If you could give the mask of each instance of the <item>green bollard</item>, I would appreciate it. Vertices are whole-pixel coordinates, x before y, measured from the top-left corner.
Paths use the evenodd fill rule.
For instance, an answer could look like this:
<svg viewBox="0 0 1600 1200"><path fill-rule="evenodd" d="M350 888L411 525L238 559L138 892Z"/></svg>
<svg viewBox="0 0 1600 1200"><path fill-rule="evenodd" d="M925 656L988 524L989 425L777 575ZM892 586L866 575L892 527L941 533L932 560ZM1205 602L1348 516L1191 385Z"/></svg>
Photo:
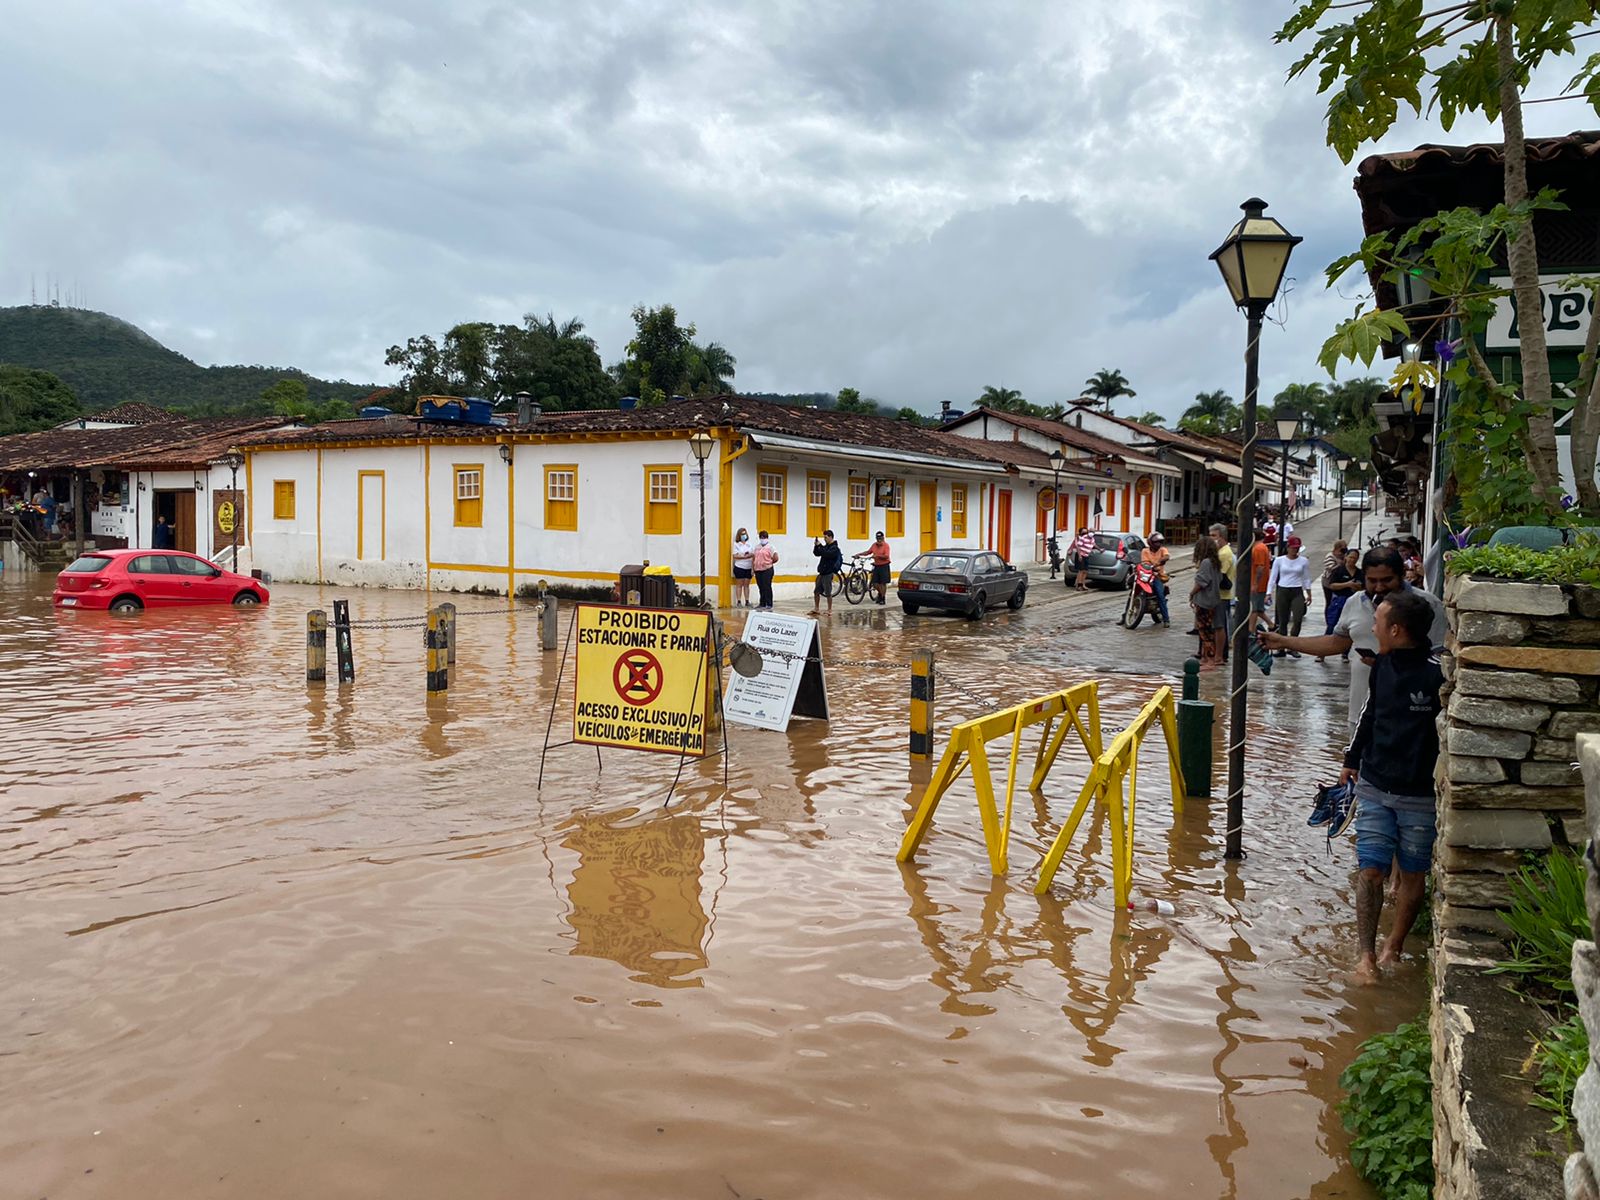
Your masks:
<svg viewBox="0 0 1600 1200"><path fill-rule="evenodd" d="M1212 754L1213 704L1198 700L1200 661L1191 657L1184 664L1183 699L1176 705L1180 763L1186 790L1190 796L1212 796Z"/></svg>

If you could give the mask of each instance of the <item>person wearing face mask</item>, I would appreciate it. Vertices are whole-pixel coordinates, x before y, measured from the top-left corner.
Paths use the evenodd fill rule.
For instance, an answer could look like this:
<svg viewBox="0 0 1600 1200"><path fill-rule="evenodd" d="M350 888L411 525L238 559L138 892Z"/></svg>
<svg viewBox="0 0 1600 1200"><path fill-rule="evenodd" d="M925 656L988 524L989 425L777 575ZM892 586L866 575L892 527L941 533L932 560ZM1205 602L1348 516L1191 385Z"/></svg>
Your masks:
<svg viewBox="0 0 1600 1200"><path fill-rule="evenodd" d="M773 595L772 584L778 557L776 550L772 547L766 529L758 532L758 544L753 553L751 565L759 594L758 611L771 611L773 607Z"/></svg>
<svg viewBox="0 0 1600 1200"><path fill-rule="evenodd" d="M734 606L750 607L750 585L753 574L752 564L756 548L751 544L748 529L741 526L737 531L733 547L732 559L734 588Z"/></svg>

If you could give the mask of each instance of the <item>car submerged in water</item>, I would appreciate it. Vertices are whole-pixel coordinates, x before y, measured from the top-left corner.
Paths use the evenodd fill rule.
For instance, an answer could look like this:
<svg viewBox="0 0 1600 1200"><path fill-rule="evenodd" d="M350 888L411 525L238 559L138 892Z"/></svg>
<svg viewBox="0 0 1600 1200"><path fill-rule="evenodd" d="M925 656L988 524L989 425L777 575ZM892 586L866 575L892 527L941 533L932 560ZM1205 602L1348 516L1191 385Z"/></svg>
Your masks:
<svg viewBox="0 0 1600 1200"><path fill-rule="evenodd" d="M225 604L248 608L268 603L270 594L261 580L223 569L196 555L173 550L113 549L84 553L60 571L52 599L56 608L132 613L151 607L184 607Z"/></svg>
<svg viewBox="0 0 1600 1200"><path fill-rule="evenodd" d="M960 612L970 619L977 620L986 609L1003 604L1014 611L1022 608L1026 598L1027 575L1012 567L993 551L964 549L926 551L900 572L896 593L906 615L914 615L923 608L936 608Z"/></svg>

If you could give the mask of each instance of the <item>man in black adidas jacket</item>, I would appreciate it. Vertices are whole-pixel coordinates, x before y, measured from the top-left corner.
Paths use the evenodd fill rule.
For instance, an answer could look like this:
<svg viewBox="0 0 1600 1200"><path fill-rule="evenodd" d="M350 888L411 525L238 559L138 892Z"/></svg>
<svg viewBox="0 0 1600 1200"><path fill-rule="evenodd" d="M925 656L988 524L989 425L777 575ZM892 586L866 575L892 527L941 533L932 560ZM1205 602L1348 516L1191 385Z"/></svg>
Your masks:
<svg viewBox="0 0 1600 1200"><path fill-rule="evenodd" d="M1375 982L1379 968L1397 964L1405 940L1419 912L1436 832L1434 771L1439 749L1436 721L1440 708L1441 669L1430 648L1430 630L1434 617L1431 605L1416 593L1391 592L1375 613L1375 631L1379 651L1372 669L1368 694L1353 741L1347 751L1341 782L1356 778L1356 833L1359 873L1355 887L1360 962L1356 974L1364 982ZM1391 931L1380 953L1376 946L1385 879L1395 858L1400 869Z"/></svg>

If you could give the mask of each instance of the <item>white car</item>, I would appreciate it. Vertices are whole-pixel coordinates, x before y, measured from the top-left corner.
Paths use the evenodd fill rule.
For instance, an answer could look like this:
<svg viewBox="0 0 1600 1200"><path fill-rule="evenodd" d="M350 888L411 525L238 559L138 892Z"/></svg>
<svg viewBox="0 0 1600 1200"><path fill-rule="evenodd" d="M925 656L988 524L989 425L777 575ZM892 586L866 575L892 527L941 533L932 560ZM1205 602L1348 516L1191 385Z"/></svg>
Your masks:
<svg viewBox="0 0 1600 1200"><path fill-rule="evenodd" d="M1369 505L1369 498L1366 491L1357 489L1344 492L1341 499L1341 509L1347 509L1366 510Z"/></svg>

